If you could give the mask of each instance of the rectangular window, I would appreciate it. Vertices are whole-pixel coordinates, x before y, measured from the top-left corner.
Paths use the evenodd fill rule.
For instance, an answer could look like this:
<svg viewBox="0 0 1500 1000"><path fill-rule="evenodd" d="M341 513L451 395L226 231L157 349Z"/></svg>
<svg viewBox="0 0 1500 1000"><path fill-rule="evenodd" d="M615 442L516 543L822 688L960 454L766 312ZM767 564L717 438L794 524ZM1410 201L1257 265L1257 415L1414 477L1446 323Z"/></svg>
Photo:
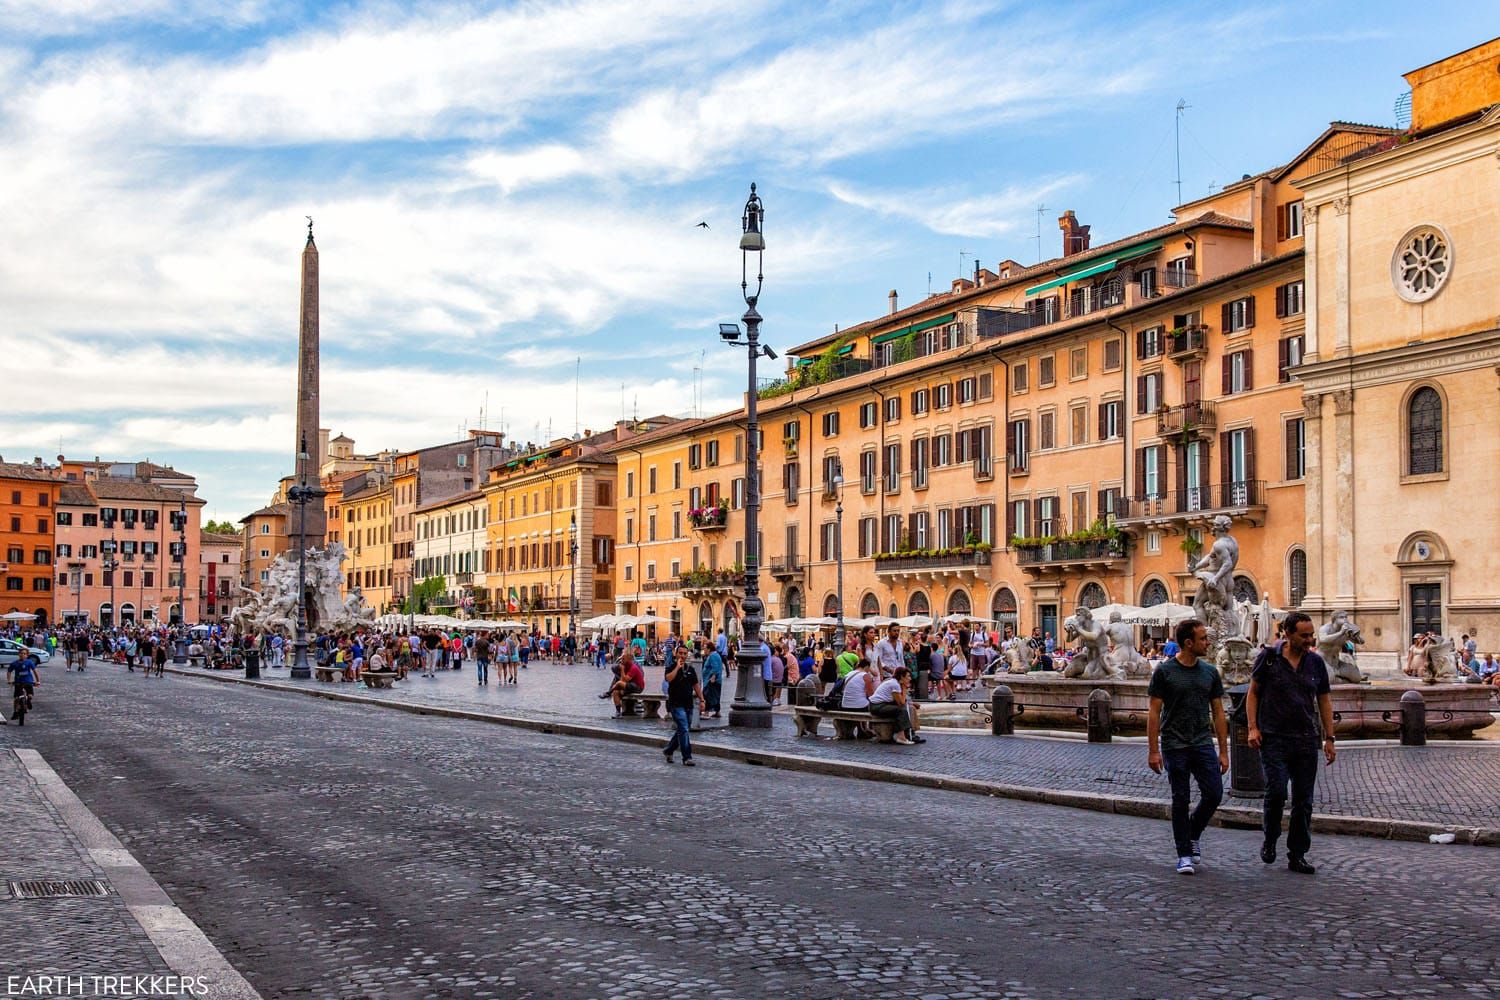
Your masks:
<svg viewBox="0 0 1500 1000"><path fill-rule="evenodd" d="M910 400L910 408L913 416L919 416L925 414L928 410L928 390L924 388L915 390L911 393Z"/></svg>
<svg viewBox="0 0 1500 1000"><path fill-rule="evenodd" d="M634 498L635 476L634 471L627 471L626 476L626 485L625 494L626 498ZM523 497L522 512L524 516L525 513L525 498ZM512 517L514 517L514 510L512 510ZM514 499L511 503L514 504Z"/></svg>
<svg viewBox="0 0 1500 1000"><path fill-rule="evenodd" d="M648 468L647 473L647 490L648 494L655 494L657 491L657 468L653 466Z"/></svg>
<svg viewBox="0 0 1500 1000"><path fill-rule="evenodd" d="M89 513L84 513L81 518L82 522L82 526L89 527L94 527L98 526L99 520L97 514Z"/></svg>
<svg viewBox="0 0 1500 1000"><path fill-rule="evenodd" d="M977 377L977 395L980 400L989 400L993 398L993 372L986 371L980 373Z"/></svg>
<svg viewBox="0 0 1500 1000"><path fill-rule="evenodd" d="M1157 276L1155 268L1147 268L1137 272L1136 277L1140 298L1147 299L1156 297L1158 293L1157 282Z"/></svg>
<svg viewBox="0 0 1500 1000"><path fill-rule="evenodd" d="M1009 466L1012 472L1023 472L1029 467L1030 435L1030 419L1012 420L1008 425L1008 434L1007 451L1009 458Z"/></svg>
<svg viewBox="0 0 1500 1000"><path fill-rule="evenodd" d="M1285 428L1285 479L1290 480L1299 480L1305 477L1305 418L1293 418L1286 421Z"/></svg>
<svg viewBox="0 0 1500 1000"><path fill-rule="evenodd" d="M1161 459L1163 450L1161 445L1140 449L1141 474L1143 497L1163 497L1165 484Z"/></svg>
<svg viewBox="0 0 1500 1000"><path fill-rule="evenodd" d="M606 482L596 483L596 506L601 507L608 507L612 505L612 488L610 483Z"/></svg>
<svg viewBox="0 0 1500 1000"><path fill-rule="evenodd" d="M1028 362L1023 360L1014 364L1011 368L1011 385L1013 393L1018 394L1027 392L1029 388L1029 367Z"/></svg>
<svg viewBox="0 0 1500 1000"><path fill-rule="evenodd" d="M1164 349L1164 329L1160 326L1155 326L1150 328L1138 331L1136 335L1137 345L1137 359L1146 360L1161 356Z"/></svg>
<svg viewBox="0 0 1500 1000"><path fill-rule="evenodd" d="M1253 388L1252 367L1252 350L1248 349L1224 355L1222 359L1222 393L1226 395L1248 391Z"/></svg>
<svg viewBox="0 0 1500 1000"><path fill-rule="evenodd" d="M731 507L736 510L743 509L746 501L746 480L742 477L733 480L731 484ZM715 492L711 486L710 493Z"/></svg>
<svg viewBox="0 0 1500 1000"><path fill-rule="evenodd" d="M1108 488L1098 491L1098 505L1097 516L1111 524L1120 510L1121 491L1117 488Z"/></svg>
<svg viewBox="0 0 1500 1000"><path fill-rule="evenodd" d="M705 463L707 467L717 467L719 463L719 441L716 439L707 442L705 448Z"/></svg>
<svg viewBox="0 0 1500 1000"><path fill-rule="evenodd" d="M1155 372L1136 377L1136 414L1148 414L1157 411L1162 403L1163 373Z"/></svg>
<svg viewBox="0 0 1500 1000"><path fill-rule="evenodd" d="M961 405L975 402L977 395L977 386L975 378L971 377L960 379L958 383L959 402Z"/></svg>
<svg viewBox="0 0 1500 1000"><path fill-rule="evenodd" d="M932 454L931 463L934 468L946 467L952 463L952 437L946 433L932 437Z"/></svg>
<svg viewBox="0 0 1500 1000"><path fill-rule="evenodd" d="M887 514L883 520L882 525L881 551L886 552L896 551L902 542L902 517L898 514Z"/></svg>
<svg viewBox="0 0 1500 1000"><path fill-rule="evenodd" d="M1108 372L1120 370L1121 364L1121 342L1119 337L1105 341L1104 348L1103 371Z"/></svg>
<svg viewBox="0 0 1500 1000"><path fill-rule="evenodd" d="M1038 358L1037 370L1039 387L1046 388L1055 385L1055 355L1050 354Z"/></svg>
<svg viewBox="0 0 1500 1000"><path fill-rule="evenodd" d="M1088 355L1087 346L1070 349L1070 380L1086 378L1088 373L1087 359Z"/></svg>
<svg viewBox="0 0 1500 1000"><path fill-rule="evenodd" d="M1301 335L1280 339L1278 347L1278 381L1282 383L1291 381L1291 369L1299 366L1304 363L1305 347L1305 337Z"/></svg>
<svg viewBox="0 0 1500 1000"><path fill-rule="evenodd" d="M672 513L672 537L675 539L682 537L682 515L680 510L674 510Z"/></svg>
<svg viewBox="0 0 1500 1000"><path fill-rule="evenodd" d="M884 454L884 489L886 493L898 492L900 487L901 446L898 442L885 445Z"/></svg>
<svg viewBox="0 0 1500 1000"><path fill-rule="evenodd" d="M1146 551L1151 554L1159 554L1161 550L1162 533L1159 531L1148 531L1146 538Z"/></svg>
<svg viewBox="0 0 1500 1000"><path fill-rule="evenodd" d="M1276 314L1278 318L1283 318L1301 315L1304 311L1305 306L1304 293L1304 281L1299 279L1276 287Z"/></svg>
<svg viewBox="0 0 1500 1000"><path fill-rule="evenodd" d="M901 401L899 396L893 396L886 399L884 408L885 412L885 419L886 423L893 423L899 421L901 414Z"/></svg>
<svg viewBox="0 0 1500 1000"><path fill-rule="evenodd" d="M861 451L860 463L861 492L867 494L873 494L876 489L876 472L877 460L876 453L872 450Z"/></svg>
<svg viewBox="0 0 1500 1000"><path fill-rule="evenodd" d="M795 462L783 464L783 488L787 504L794 505L798 502L800 490L800 465Z"/></svg>
<svg viewBox="0 0 1500 1000"><path fill-rule="evenodd" d="M673 464L673 490L681 489L682 485L682 463L676 460Z"/></svg>
<svg viewBox="0 0 1500 1000"><path fill-rule="evenodd" d="M56 523L59 525L72 525L72 512L58 511L56 514Z"/></svg>
<svg viewBox="0 0 1500 1000"><path fill-rule="evenodd" d="M1070 406L1070 425L1071 435L1070 442L1073 447L1087 443L1087 409L1085 405Z"/></svg>
<svg viewBox="0 0 1500 1000"><path fill-rule="evenodd" d="M912 441L911 456L912 485L914 489L925 489L928 484L931 442L929 438L918 438Z"/></svg>
<svg viewBox="0 0 1500 1000"><path fill-rule="evenodd" d="M860 429L868 429L876 426L878 417L877 406L876 402L868 402L861 405L860 410Z"/></svg>
<svg viewBox="0 0 1500 1000"><path fill-rule="evenodd" d="M1057 496L1039 497L1036 506L1037 519L1036 534L1040 537L1055 537L1057 533L1058 501Z"/></svg>
<svg viewBox="0 0 1500 1000"><path fill-rule="evenodd" d="M1303 202L1300 200L1277 206L1277 240L1285 240L1299 237L1303 235Z"/></svg>
<svg viewBox="0 0 1500 1000"><path fill-rule="evenodd" d="M701 466L702 447L701 444L692 444L689 446L688 459L688 465L690 470L698 470Z"/></svg>
<svg viewBox="0 0 1500 1000"><path fill-rule="evenodd" d="M1221 308L1221 318L1222 332L1228 334L1248 330L1254 326L1255 318L1254 300L1253 296L1246 296L1224 304Z"/></svg>
<svg viewBox="0 0 1500 1000"><path fill-rule="evenodd" d="M635 539L634 532L634 518L627 518L625 524L625 540L627 544L633 544ZM523 559L523 568L525 565L524 555L526 551L526 547L522 545Z"/></svg>
<svg viewBox="0 0 1500 1000"><path fill-rule="evenodd" d="M1090 523L1088 517L1087 491L1077 491L1070 494L1070 515L1071 519L1070 526L1071 530L1079 530L1087 527Z"/></svg>
<svg viewBox="0 0 1500 1000"><path fill-rule="evenodd" d="M1055 429L1056 425L1055 412L1051 411L1045 411L1040 414L1038 420L1038 451L1048 451L1056 448L1056 438Z"/></svg>
<svg viewBox="0 0 1500 1000"><path fill-rule="evenodd" d="M655 514L648 514L647 519L647 536L646 541L653 542L657 540L657 518Z"/></svg>
<svg viewBox="0 0 1500 1000"><path fill-rule="evenodd" d="M858 554L860 558L867 558L875 554L876 548L876 519L872 517L860 518L858 525L859 530L858 543Z"/></svg>
<svg viewBox="0 0 1500 1000"><path fill-rule="evenodd" d="M824 438L832 438L837 436L839 432L839 414L836 410L822 415L822 430Z"/></svg>
<svg viewBox="0 0 1500 1000"><path fill-rule="evenodd" d="M624 565L624 572L623 577L626 582L629 582L633 580L633 565L628 563Z"/></svg>
<svg viewBox="0 0 1500 1000"><path fill-rule="evenodd" d="M1098 439L1102 441L1117 438L1122 434L1122 407L1120 401L1110 401L1099 404L1098 413Z"/></svg>
<svg viewBox="0 0 1500 1000"><path fill-rule="evenodd" d="M952 384L946 382L934 386L932 390L934 407L939 410L946 410L952 406Z"/></svg>
<svg viewBox="0 0 1500 1000"><path fill-rule="evenodd" d="M971 453L974 475L978 481L993 478L993 425L987 424L974 428L969 432L972 438Z"/></svg>

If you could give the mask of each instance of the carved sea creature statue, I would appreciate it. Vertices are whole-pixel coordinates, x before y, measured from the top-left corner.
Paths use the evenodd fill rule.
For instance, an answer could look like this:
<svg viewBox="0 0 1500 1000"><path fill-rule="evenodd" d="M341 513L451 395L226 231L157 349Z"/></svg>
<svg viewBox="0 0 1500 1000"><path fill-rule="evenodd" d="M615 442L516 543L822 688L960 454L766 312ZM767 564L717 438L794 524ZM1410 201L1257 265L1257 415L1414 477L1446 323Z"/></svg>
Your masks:
<svg viewBox="0 0 1500 1000"><path fill-rule="evenodd" d="M1113 648L1108 655L1108 662L1114 671L1128 677L1144 677L1150 674L1150 663L1141 655L1136 647L1135 626L1123 622L1120 611L1111 612L1109 623L1104 626L1104 631Z"/></svg>
<svg viewBox="0 0 1500 1000"><path fill-rule="evenodd" d="M1107 638L1103 623L1095 623L1090 608L1080 607L1064 622L1068 635L1080 642L1077 651L1063 672L1063 677L1090 679L1114 679L1120 676L1108 662L1106 647Z"/></svg>
<svg viewBox="0 0 1500 1000"><path fill-rule="evenodd" d="M1348 620L1350 614L1344 610L1336 610L1328 622L1317 631L1317 650L1329 668L1331 681L1347 683L1369 683L1357 665L1354 656L1346 648L1346 643L1363 644L1364 640L1359 627Z"/></svg>
<svg viewBox="0 0 1500 1000"><path fill-rule="evenodd" d="M1030 643L1023 638L1018 638L1012 641L1007 651L1008 672L1012 674L1025 674L1030 672L1036 660L1036 654Z"/></svg>
<svg viewBox="0 0 1500 1000"><path fill-rule="evenodd" d="M1425 648L1425 659L1422 665L1422 680L1427 684L1456 682L1458 678L1456 666L1455 644L1451 638L1433 639Z"/></svg>

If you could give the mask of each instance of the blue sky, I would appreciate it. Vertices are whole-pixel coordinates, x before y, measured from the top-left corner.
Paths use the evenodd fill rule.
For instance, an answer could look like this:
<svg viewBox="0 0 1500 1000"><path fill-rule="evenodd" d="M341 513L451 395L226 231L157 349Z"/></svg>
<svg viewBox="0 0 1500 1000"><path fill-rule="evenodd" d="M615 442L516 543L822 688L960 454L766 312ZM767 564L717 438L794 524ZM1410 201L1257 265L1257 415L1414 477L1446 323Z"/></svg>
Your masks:
<svg viewBox="0 0 1500 1000"><path fill-rule="evenodd" d="M0 319L9 374L46 385L0 415L0 452L7 460L96 454L168 462L198 474L212 516L237 517L265 501L291 463L298 268L306 214L314 215L322 257L323 423L369 451L432 444L486 421L522 440L541 439L607 423L625 412L685 414L735 405L744 358L718 346L714 324L739 315L737 225L749 181L757 181L767 207L765 335L778 349L882 313L891 287L909 304L980 262L1038 259L1036 205L1042 204L1042 254L1057 254L1056 216L1071 207L1101 242L1165 222L1174 203L1173 105L1187 100L1181 151L1184 198L1286 160L1334 118L1390 125L1403 72L1497 35L1500 10L1468 4L1344 3L788 3L754 0L461 4L0 0Z"/></svg>

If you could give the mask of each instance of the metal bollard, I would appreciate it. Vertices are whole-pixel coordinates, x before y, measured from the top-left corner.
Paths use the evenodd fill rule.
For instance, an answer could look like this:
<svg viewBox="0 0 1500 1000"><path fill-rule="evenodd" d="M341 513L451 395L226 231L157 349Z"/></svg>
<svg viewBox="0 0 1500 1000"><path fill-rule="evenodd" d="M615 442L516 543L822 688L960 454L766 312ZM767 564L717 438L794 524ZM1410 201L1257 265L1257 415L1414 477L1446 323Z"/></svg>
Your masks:
<svg viewBox="0 0 1500 1000"><path fill-rule="evenodd" d="M930 669L923 668L916 671L915 684L915 698L920 701L927 700L929 696L930 674Z"/></svg>
<svg viewBox="0 0 1500 1000"><path fill-rule="evenodd" d="M1110 694L1103 689L1096 689L1088 696L1087 713L1088 743L1108 743L1112 741L1112 704Z"/></svg>
<svg viewBox="0 0 1500 1000"><path fill-rule="evenodd" d="M1008 685L1000 684L992 691L991 710L992 734L997 736L1014 735L1014 693Z"/></svg>
<svg viewBox="0 0 1500 1000"><path fill-rule="evenodd" d="M1230 784L1228 792L1231 797L1248 798L1265 798L1266 784L1259 750L1251 747L1248 742L1248 723L1246 705L1249 687L1247 683L1230 688L1228 692L1231 702L1229 717Z"/></svg>
<svg viewBox="0 0 1500 1000"><path fill-rule="evenodd" d="M1422 746L1426 744L1425 699L1418 690L1408 690L1401 696L1400 703L1401 713L1400 744L1404 746Z"/></svg>
<svg viewBox="0 0 1500 1000"><path fill-rule="evenodd" d="M246 649L243 656L244 664L244 675L246 679L258 679L260 675L259 651L254 649Z"/></svg>

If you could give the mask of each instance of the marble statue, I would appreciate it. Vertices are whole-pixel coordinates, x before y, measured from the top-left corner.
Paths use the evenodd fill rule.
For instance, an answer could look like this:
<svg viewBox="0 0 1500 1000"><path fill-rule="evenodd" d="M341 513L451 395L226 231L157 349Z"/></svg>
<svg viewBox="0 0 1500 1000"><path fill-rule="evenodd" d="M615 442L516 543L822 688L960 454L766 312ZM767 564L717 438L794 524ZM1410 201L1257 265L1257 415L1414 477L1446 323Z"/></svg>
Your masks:
<svg viewBox="0 0 1500 1000"><path fill-rule="evenodd" d="M1025 674L1030 672L1036 660L1036 650L1023 638L1016 638L1011 641L1006 653L1008 665L1008 672L1012 674Z"/></svg>
<svg viewBox="0 0 1500 1000"><path fill-rule="evenodd" d="M1076 653L1063 671L1063 676L1068 678L1099 679L1116 679L1120 676L1107 660L1105 647L1107 639L1104 625L1094 623L1090 608L1081 605L1064 623L1069 639L1077 639L1080 644Z"/></svg>
<svg viewBox="0 0 1500 1000"><path fill-rule="evenodd" d="M1136 647L1135 626L1123 622L1121 613L1117 610L1111 613L1109 622L1103 628L1112 648L1107 658L1110 666L1114 671L1128 677L1148 677L1151 671L1149 662L1141 655Z"/></svg>
<svg viewBox="0 0 1500 1000"><path fill-rule="evenodd" d="M351 630L372 623L376 615L356 585L345 599L341 599L345 550L341 543L334 542L323 548L307 550L305 573L307 615L310 634ZM240 587L245 599L233 615L233 626L242 634L278 633L289 639L295 638L298 610L298 564L294 553L288 552L277 557L259 591Z"/></svg>
<svg viewBox="0 0 1500 1000"><path fill-rule="evenodd" d="M1330 682L1357 683L1369 682L1357 666L1354 656L1344 648L1348 641L1362 646L1364 640L1359 627L1348 620L1349 614L1346 610L1336 610L1326 624L1319 628L1317 636L1317 650L1330 670Z"/></svg>
<svg viewBox="0 0 1500 1000"><path fill-rule="evenodd" d="M1458 681L1456 666L1455 644L1451 638L1433 638L1424 649L1425 656L1421 664L1422 668L1421 678L1425 684L1433 684Z"/></svg>
<svg viewBox="0 0 1500 1000"><path fill-rule="evenodd" d="M1239 551L1238 543L1230 534L1231 521L1226 515L1218 515L1213 519L1211 531L1216 538L1206 554L1191 565L1190 569L1200 584L1193 598L1193 606L1198 618L1213 628L1215 618L1223 618L1226 625L1233 621L1234 631L1230 634L1240 634L1238 618L1232 614L1236 603L1232 595L1233 573L1238 563Z"/></svg>

